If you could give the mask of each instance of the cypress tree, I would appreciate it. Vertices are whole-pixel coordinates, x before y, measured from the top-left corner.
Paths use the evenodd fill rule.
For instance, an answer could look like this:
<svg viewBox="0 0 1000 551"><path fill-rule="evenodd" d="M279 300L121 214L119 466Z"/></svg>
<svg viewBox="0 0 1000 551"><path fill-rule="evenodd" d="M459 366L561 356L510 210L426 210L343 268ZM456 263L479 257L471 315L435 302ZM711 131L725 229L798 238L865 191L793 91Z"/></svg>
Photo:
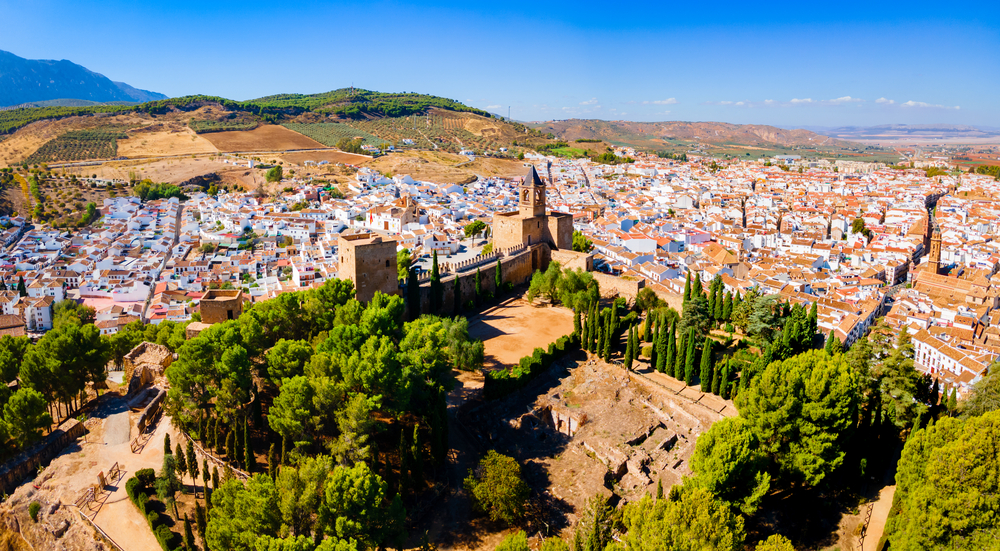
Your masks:
<svg viewBox="0 0 1000 551"><path fill-rule="evenodd" d="M408 441L406 429L400 430L400 441L398 451L400 461L399 478L399 494L404 497L408 494L410 486L410 469L411 447Z"/></svg>
<svg viewBox="0 0 1000 551"><path fill-rule="evenodd" d="M695 333L693 328L690 328L686 337L687 347L685 369L685 384L688 386L693 386L695 374L696 362L696 354Z"/></svg>
<svg viewBox="0 0 1000 551"><path fill-rule="evenodd" d="M657 484L657 492L656 497L657 501L659 501L663 499L664 495L662 483L662 479L658 479Z"/></svg>
<svg viewBox="0 0 1000 551"><path fill-rule="evenodd" d="M659 334L662 328L660 327L662 320L658 318L651 323L650 348L650 369L655 370L658 362L657 345Z"/></svg>
<svg viewBox="0 0 1000 551"><path fill-rule="evenodd" d="M212 484L213 492L220 487L220 479L219 474L218 467L213 466L212 473Z"/></svg>
<svg viewBox="0 0 1000 551"><path fill-rule="evenodd" d="M839 340L834 333L834 330L831 330L828 336L825 347L825 351L827 355L832 356L836 355L842 351L842 346Z"/></svg>
<svg viewBox="0 0 1000 551"><path fill-rule="evenodd" d="M722 320L727 322L732 319L733 299L732 293L726 291L724 298L723 305L723 309Z"/></svg>
<svg viewBox="0 0 1000 551"><path fill-rule="evenodd" d="M206 500L206 507L210 506L209 505L209 483L211 475L209 469L207 458L203 459L201 473L203 483L205 500Z"/></svg>
<svg viewBox="0 0 1000 551"><path fill-rule="evenodd" d="M423 445L420 436L420 423L414 424L412 443L410 451L412 460L411 469L413 474L412 479L413 486L419 491L423 486Z"/></svg>
<svg viewBox="0 0 1000 551"><path fill-rule="evenodd" d="M288 455L291 450L291 442L289 437L286 436L282 438L282 446L280 460L279 465L286 465L289 459Z"/></svg>
<svg viewBox="0 0 1000 551"><path fill-rule="evenodd" d="M731 364L728 358L722 369L720 374L719 391L716 393L725 399L729 399L729 388L730 368Z"/></svg>
<svg viewBox="0 0 1000 551"><path fill-rule="evenodd" d="M807 320L808 321L807 330L810 348L811 348L814 336L818 330L818 306L816 301L814 301L811 306Z"/></svg>
<svg viewBox="0 0 1000 551"><path fill-rule="evenodd" d="M276 480L278 464L278 453L276 444L272 443L270 446L267 458L267 471L272 480Z"/></svg>
<svg viewBox="0 0 1000 551"><path fill-rule="evenodd" d="M665 368L665 373L671 377L675 377L675 371L676 347L675 322L668 325L667 336L666 356L664 364Z"/></svg>
<svg viewBox="0 0 1000 551"><path fill-rule="evenodd" d="M172 452L170 435L165 433L164 438L164 454L171 454Z"/></svg>
<svg viewBox="0 0 1000 551"><path fill-rule="evenodd" d="M430 280L430 313L434 315L441 315L443 296L443 289L440 276L437 254L436 251L433 251L432 258L432 266Z"/></svg>
<svg viewBox="0 0 1000 551"><path fill-rule="evenodd" d="M462 309L462 296L460 284L460 278L456 275L453 280L453 310L455 315L460 314Z"/></svg>
<svg viewBox="0 0 1000 551"><path fill-rule="evenodd" d="M581 319L580 312L578 308L574 308L574 332L577 336L581 334Z"/></svg>
<svg viewBox="0 0 1000 551"><path fill-rule="evenodd" d="M419 317L421 308L420 305L420 287L418 281L417 269L416 266L411 266L407 275L406 287L407 295L406 301L409 312L409 317L412 322Z"/></svg>
<svg viewBox="0 0 1000 551"><path fill-rule="evenodd" d="M502 288L502 268L500 259L498 257L495 267L495 289L494 293L496 297L500 296Z"/></svg>
<svg viewBox="0 0 1000 551"><path fill-rule="evenodd" d="M677 343L676 355L674 365L674 377L677 379L682 381L686 379L685 372L685 365L687 350L687 334L683 332L679 332L677 339Z"/></svg>
<svg viewBox="0 0 1000 551"><path fill-rule="evenodd" d="M702 281L700 276L700 272L696 272L692 287L691 298L692 300L699 297L704 295L704 289Z"/></svg>
<svg viewBox="0 0 1000 551"><path fill-rule="evenodd" d="M628 328L628 332L627 343L623 362L625 370L631 370L632 366L633 342L633 329L631 326Z"/></svg>
<svg viewBox="0 0 1000 551"><path fill-rule="evenodd" d="M650 312L647 312L643 330L643 341L648 343L653 341L652 340L650 333L651 330L652 316Z"/></svg>
<svg viewBox="0 0 1000 551"><path fill-rule="evenodd" d="M187 471L187 462L185 454L182 446L179 441L176 445L175 452L174 454L176 458L176 469L180 476L181 480L182 480ZM181 483L183 493L183 482L182 485Z"/></svg>
<svg viewBox="0 0 1000 551"><path fill-rule="evenodd" d="M612 341L614 340L614 314L613 309L608 309L606 316L607 320L606 325L604 348L603 352L604 362L611 362Z"/></svg>
<svg viewBox="0 0 1000 551"><path fill-rule="evenodd" d="M19 276L18 284L17 285L17 289L19 296L24 297L28 296L23 276Z"/></svg>
<svg viewBox="0 0 1000 551"><path fill-rule="evenodd" d="M717 301L717 287L716 282L719 278L714 278L709 286L708 305L708 315L710 319L715 320L719 319L715 316Z"/></svg>
<svg viewBox="0 0 1000 551"><path fill-rule="evenodd" d="M202 547L206 549L205 542L205 536L207 525L207 520L206 509L202 507L200 503L196 501L195 503L196 507L195 512L195 523L202 541Z"/></svg>
<svg viewBox="0 0 1000 551"><path fill-rule="evenodd" d="M722 290L721 279L717 278L712 281L717 281L721 284L717 286L714 309L714 316L717 321L721 321L724 320L724 303L725 301Z"/></svg>
<svg viewBox="0 0 1000 551"><path fill-rule="evenodd" d="M227 460L230 462L235 462L237 457L236 452L236 430L231 430L228 434L226 442L226 450Z"/></svg>
<svg viewBox="0 0 1000 551"><path fill-rule="evenodd" d="M706 336L703 346L701 360L700 384L702 392L707 393L711 392L712 382L712 350L714 341L710 337Z"/></svg>
<svg viewBox="0 0 1000 551"><path fill-rule="evenodd" d="M667 343L667 336L668 330L667 325L662 318L658 324L659 330L657 337L656 348L657 362L655 368L658 372L663 373L666 371L666 365L667 353L666 349Z"/></svg>
<svg viewBox="0 0 1000 551"><path fill-rule="evenodd" d="M207 427L204 412L199 416L198 427L198 441L203 445L205 444L206 438Z"/></svg>
<svg viewBox="0 0 1000 551"><path fill-rule="evenodd" d="M187 551L194 551L196 550L194 537L190 519L186 513L184 516L184 531L183 542L184 546Z"/></svg>
<svg viewBox="0 0 1000 551"><path fill-rule="evenodd" d="M686 278L684 291L683 302L688 302L691 297L691 274L689 269L686 273Z"/></svg>
<svg viewBox="0 0 1000 551"><path fill-rule="evenodd" d="M593 353L595 349L594 346L594 342L596 339L598 321L597 323L596 305L592 305L586 319L587 327L587 335L585 341L585 348L588 352Z"/></svg>
<svg viewBox="0 0 1000 551"><path fill-rule="evenodd" d="M948 409L950 413L954 415L957 412L958 408L957 391L957 387L953 387L951 395L948 401Z"/></svg>
<svg viewBox="0 0 1000 551"><path fill-rule="evenodd" d="M585 316L582 316L580 322L581 326L581 330L579 334L579 341L582 349L587 350L587 342L589 326L588 321L589 313L589 309Z"/></svg>
<svg viewBox="0 0 1000 551"><path fill-rule="evenodd" d="M256 468L256 459L253 450L252 441L249 428L249 423L247 422L244 426L244 436L243 440L245 456L244 465L245 463L245 469L249 474Z"/></svg>
<svg viewBox="0 0 1000 551"><path fill-rule="evenodd" d="M481 270L477 266L476 272L474 277L475 293L475 301L478 306L482 301L483 289L482 291Z"/></svg>

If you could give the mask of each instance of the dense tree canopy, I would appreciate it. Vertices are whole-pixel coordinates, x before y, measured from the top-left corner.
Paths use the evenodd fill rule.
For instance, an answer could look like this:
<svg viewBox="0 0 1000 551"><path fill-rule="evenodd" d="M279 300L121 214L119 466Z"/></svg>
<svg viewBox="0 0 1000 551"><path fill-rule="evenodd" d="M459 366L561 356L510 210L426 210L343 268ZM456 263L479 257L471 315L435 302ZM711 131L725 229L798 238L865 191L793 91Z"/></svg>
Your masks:
<svg viewBox="0 0 1000 551"><path fill-rule="evenodd" d="M731 503L747 515L753 513L770 487L770 476L766 471L766 458L759 448L759 443L743 418L726 418L714 423L709 430L698 437L695 452L691 460L691 468L695 473L691 483L703 487L720 499Z"/></svg>
<svg viewBox="0 0 1000 551"><path fill-rule="evenodd" d="M1000 538L1000 525L997 515L1000 510L1000 412L994 411L980 416L962 420L947 418L914 433L907 441L898 465L896 494L897 514L890 518L885 528L892 550L913 551L931 549L997 549L997 542Z"/></svg>
<svg viewBox="0 0 1000 551"><path fill-rule="evenodd" d="M623 513L623 520L626 531L623 544L616 544L617 548L632 551L694 551L701 550L734 551L742 550L745 537L743 517L732 511L729 505L714 498L710 492L700 487L692 487L681 491L678 500L653 499L648 495L626 506Z"/></svg>
<svg viewBox="0 0 1000 551"><path fill-rule="evenodd" d="M493 521L502 520L509 524L514 524L524 515L526 503L530 490L522 478L520 467L514 459L491 450L480 462L476 470L466 478L465 485L478 509L488 514Z"/></svg>

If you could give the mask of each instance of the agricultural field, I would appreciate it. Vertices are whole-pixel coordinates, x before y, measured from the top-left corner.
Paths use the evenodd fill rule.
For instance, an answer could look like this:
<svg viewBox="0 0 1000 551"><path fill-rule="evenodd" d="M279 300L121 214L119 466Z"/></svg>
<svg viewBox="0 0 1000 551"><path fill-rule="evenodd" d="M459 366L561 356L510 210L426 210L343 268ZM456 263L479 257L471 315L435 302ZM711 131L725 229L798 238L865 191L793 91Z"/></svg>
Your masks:
<svg viewBox="0 0 1000 551"><path fill-rule="evenodd" d="M271 151L297 149L324 149L324 144L302 134L279 125L262 125L250 131L213 132L201 135L212 144L221 152L262 151Z"/></svg>
<svg viewBox="0 0 1000 551"><path fill-rule="evenodd" d="M46 162L71 161L94 159L109 159L117 156L117 140L127 139L127 131L131 126L112 125L93 129L69 131L52 140L47 142L25 160L29 164L34 164Z"/></svg>
<svg viewBox="0 0 1000 551"><path fill-rule="evenodd" d="M357 129L379 137L383 140L399 147L404 139L414 140L414 148L440 148L454 153L466 147L478 152L491 151L510 146L512 138L499 127L502 123L478 118L468 114L462 114L436 110L426 115L354 121L344 123Z"/></svg>
<svg viewBox="0 0 1000 551"><path fill-rule="evenodd" d="M587 157L587 152L586 150L574 147L562 147L550 150L551 153L562 157L570 158L571 159L576 158Z"/></svg>
<svg viewBox="0 0 1000 551"><path fill-rule="evenodd" d="M259 125L258 121L250 120L223 120L219 121L213 120L192 120L187 124L194 132L200 134L216 132L237 131L248 131L256 129Z"/></svg>
<svg viewBox="0 0 1000 551"><path fill-rule="evenodd" d="M344 138L352 139L357 138L362 138L365 145L381 147L387 140L364 131L352 125L337 123L285 123L284 127L313 139L326 146L333 147Z"/></svg>

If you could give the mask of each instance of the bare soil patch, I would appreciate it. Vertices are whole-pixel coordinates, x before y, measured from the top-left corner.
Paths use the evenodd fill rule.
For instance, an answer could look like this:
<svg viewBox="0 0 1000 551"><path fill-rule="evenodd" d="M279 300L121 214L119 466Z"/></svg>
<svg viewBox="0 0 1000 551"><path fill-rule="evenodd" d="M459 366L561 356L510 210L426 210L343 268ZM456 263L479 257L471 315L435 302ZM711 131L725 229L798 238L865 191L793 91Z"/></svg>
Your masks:
<svg viewBox="0 0 1000 551"><path fill-rule="evenodd" d="M172 155L182 155L200 153L214 153L219 150L210 142L203 137L185 127L180 128L133 132L129 133L128 140L118 140L118 152L119 156L134 158L138 157Z"/></svg>
<svg viewBox="0 0 1000 551"><path fill-rule="evenodd" d="M488 368L499 368L516 364L522 357L530 355L536 347L545 348L560 337L569 334L573 331L573 314L569 309L556 307L535 307L522 298L519 298L470 318L469 336L485 341L485 360L484 365Z"/></svg>
<svg viewBox="0 0 1000 551"><path fill-rule="evenodd" d="M239 131L210 133L201 135L221 152L251 151L271 151L297 149L325 149L324 145L303 135L278 125L264 125L250 131Z"/></svg>
<svg viewBox="0 0 1000 551"><path fill-rule="evenodd" d="M468 157L437 151L405 151L386 155L365 163L364 166L374 169L384 174L409 175L414 179L445 183L468 183L474 181L477 176L488 177L510 177L523 175L524 169L521 161L505 159L481 157L469 162Z"/></svg>

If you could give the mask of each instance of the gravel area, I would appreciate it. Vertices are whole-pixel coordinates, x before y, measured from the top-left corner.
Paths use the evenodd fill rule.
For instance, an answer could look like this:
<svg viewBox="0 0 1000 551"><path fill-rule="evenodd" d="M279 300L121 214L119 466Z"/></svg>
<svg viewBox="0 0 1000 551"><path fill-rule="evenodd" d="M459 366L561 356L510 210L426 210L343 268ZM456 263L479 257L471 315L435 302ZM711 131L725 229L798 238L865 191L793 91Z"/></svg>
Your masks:
<svg viewBox="0 0 1000 551"><path fill-rule="evenodd" d="M108 445L120 445L128 442L130 435L130 426L129 411L114 414L108 417L105 421L105 429L104 442Z"/></svg>

